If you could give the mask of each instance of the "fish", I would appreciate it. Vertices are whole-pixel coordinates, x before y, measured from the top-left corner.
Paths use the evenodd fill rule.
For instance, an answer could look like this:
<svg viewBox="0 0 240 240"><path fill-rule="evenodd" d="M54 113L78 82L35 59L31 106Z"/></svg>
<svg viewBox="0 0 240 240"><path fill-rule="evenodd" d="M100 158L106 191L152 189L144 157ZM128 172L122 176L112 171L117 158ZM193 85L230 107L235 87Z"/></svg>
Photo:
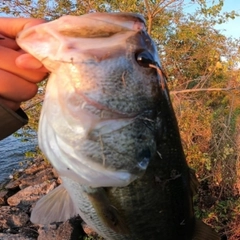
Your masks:
<svg viewBox="0 0 240 240"><path fill-rule="evenodd" d="M95 12L79 16L67 16L23 30L17 37L17 42L22 49L37 58L51 73L47 85L45 97L40 117L38 135L40 148L59 174L63 183L38 201L31 214L31 222L41 224L64 221L78 214L94 230L106 240L177 240L210 240L221 239L216 232L195 217L193 206L193 196L197 190L197 181L194 173L188 166L182 145L176 117L172 105L167 84L167 79L160 61L156 45L147 32L145 19L141 15L134 13L99 13Z"/></svg>

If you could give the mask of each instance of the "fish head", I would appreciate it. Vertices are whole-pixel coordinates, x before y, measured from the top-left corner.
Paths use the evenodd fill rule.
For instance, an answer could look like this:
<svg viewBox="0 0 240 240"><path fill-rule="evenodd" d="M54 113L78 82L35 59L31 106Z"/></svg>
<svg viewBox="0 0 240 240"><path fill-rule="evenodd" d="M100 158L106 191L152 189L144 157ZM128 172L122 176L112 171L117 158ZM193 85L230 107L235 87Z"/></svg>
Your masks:
<svg viewBox="0 0 240 240"><path fill-rule="evenodd" d="M21 48L28 52L41 61L51 74L48 84L43 108L40 121L39 136L40 147L61 175L73 178L83 184L94 187L105 186L125 186L144 174L149 162L156 151L155 130L158 120L160 83L159 76L154 66L161 66L155 44L147 32L145 22L141 15L126 13L92 13L80 16L64 16L54 21L29 28L19 34L17 41Z"/></svg>

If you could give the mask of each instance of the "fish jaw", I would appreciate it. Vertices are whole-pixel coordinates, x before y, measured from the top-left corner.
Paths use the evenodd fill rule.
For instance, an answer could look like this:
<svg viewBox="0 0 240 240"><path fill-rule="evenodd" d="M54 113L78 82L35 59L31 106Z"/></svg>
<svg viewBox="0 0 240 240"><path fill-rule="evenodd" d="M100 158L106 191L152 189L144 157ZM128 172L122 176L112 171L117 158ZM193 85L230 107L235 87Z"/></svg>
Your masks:
<svg viewBox="0 0 240 240"><path fill-rule="evenodd" d="M134 32L146 30L144 18L137 14L120 14L92 13L80 16L64 16L54 21L25 29L17 37L17 41L21 48L30 53L38 59L51 71L57 68L61 62L77 62L81 62L81 52L85 53L97 46L95 44L96 41L91 42L90 39L98 38L103 40L98 42L98 49L106 48L106 41L103 39L115 34L129 31L132 35L131 31ZM98 54L95 48L94 52L90 58L98 58ZM112 39L119 44L121 44L121 35L116 39ZM112 44L107 41L108 46ZM66 52L63 57L62 52ZM83 58L86 59L86 53ZM104 56L100 56L102 59Z"/></svg>

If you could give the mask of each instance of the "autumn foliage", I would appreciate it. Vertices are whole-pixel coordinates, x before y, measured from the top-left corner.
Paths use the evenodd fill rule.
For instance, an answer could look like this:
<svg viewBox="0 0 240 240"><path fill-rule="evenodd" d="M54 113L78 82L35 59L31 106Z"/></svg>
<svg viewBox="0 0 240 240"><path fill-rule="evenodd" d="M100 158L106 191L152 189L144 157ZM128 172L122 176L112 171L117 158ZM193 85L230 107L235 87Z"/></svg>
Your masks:
<svg viewBox="0 0 240 240"><path fill-rule="evenodd" d="M209 6L205 0L194 1L172 0L136 0L122 1L98 0L94 1L62 0L58 1L42 0L37 1L17 0L1 1L0 6L1 11L13 16L27 16L44 18L51 20L65 14L78 15L93 11L115 11L138 12L144 15L147 20L148 30L157 43L161 60L168 77L168 84L178 121L183 144L188 163L196 171L200 184L200 189L195 201L196 215L212 226L222 235L222 239L227 239L231 240L240 239L240 202L239 198L240 190L240 75L239 62L240 52L239 43L240 39L234 39L228 38L215 29L215 25L226 21L237 16L236 12L220 13L225 1L219 0L215 5ZM40 93L35 100L24 104L31 119L30 124L36 129L43 93ZM194 2L196 7L189 13Z"/></svg>

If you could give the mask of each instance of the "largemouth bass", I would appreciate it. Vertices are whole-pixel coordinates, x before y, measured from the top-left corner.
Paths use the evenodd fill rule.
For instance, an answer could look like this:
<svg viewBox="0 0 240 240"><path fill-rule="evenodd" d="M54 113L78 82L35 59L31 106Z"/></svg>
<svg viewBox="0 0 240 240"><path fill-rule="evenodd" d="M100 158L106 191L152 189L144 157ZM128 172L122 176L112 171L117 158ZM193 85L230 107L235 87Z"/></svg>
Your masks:
<svg viewBox="0 0 240 240"><path fill-rule="evenodd" d="M47 87L39 125L39 146L58 172L64 183L41 199L32 211L31 222L45 224L57 221L64 221L77 214L102 237L111 240L179 240L197 239L202 240L220 239L209 227L195 219L193 209L194 178L187 164L182 147L177 123L170 99L166 81L154 42L147 33L144 19L139 14L113 13L93 13L78 17L74 16L65 16L54 21L24 30L17 39L19 45L38 59L52 72Z"/></svg>

